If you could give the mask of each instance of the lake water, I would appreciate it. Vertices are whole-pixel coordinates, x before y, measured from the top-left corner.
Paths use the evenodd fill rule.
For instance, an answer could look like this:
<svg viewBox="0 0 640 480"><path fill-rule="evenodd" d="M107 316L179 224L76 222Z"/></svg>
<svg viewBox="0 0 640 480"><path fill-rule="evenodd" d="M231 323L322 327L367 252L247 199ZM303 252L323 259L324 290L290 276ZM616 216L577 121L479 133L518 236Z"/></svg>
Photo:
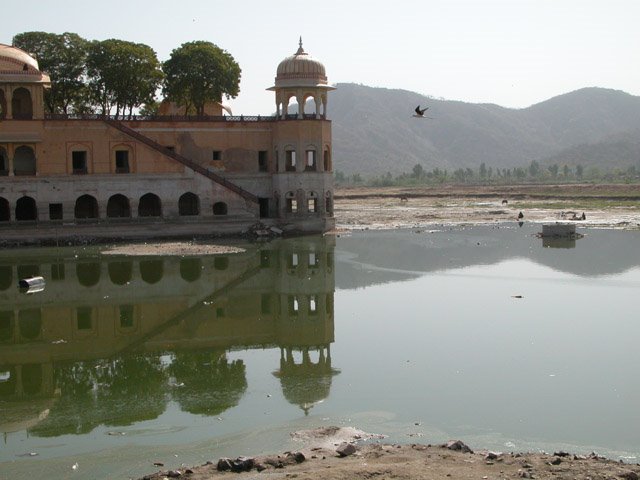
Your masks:
<svg viewBox="0 0 640 480"><path fill-rule="evenodd" d="M349 426L387 435L386 442L433 443L460 438L473 448L512 451L561 449L583 453L596 452L636 463L640 457L639 307L640 303L640 232L593 230L577 241L545 243L534 235L540 225L458 228L438 230L368 231L333 237L309 237L243 246L247 253L204 257L105 257L98 247L8 250L0 252L0 427L4 434L0 451L0 478L128 478L156 471L153 462L160 461L168 468L201 463L224 456L278 452L298 446L289 436L292 431L330 425ZM46 289L34 294L17 290L18 279L38 274L46 277Z"/></svg>

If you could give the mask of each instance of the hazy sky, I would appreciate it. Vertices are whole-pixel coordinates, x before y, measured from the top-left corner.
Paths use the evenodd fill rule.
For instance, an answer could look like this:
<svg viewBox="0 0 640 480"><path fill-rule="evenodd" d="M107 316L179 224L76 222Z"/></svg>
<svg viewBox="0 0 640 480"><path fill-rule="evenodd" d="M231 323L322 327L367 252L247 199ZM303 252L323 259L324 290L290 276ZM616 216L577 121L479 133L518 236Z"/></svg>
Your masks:
<svg viewBox="0 0 640 480"><path fill-rule="evenodd" d="M160 60L166 60L173 49L191 40L208 40L228 51L241 66L242 78L239 97L227 102L236 114L271 114L275 109L274 94L264 90L272 85L279 62L296 51L299 35L303 38L305 51L325 65L330 83L351 82L370 86L405 89L439 98L472 102L489 102L507 107L520 108L584 87L596 86L622 90L640 96L640 1L631 0L319 0L314 2L302 0L115 0L95 2L91 0L11 0L2 5L3 28L0 34L0 43L10 44L14 35L25 31L74 32L88 39L115 38L148 44L156 51Z"/></svg>

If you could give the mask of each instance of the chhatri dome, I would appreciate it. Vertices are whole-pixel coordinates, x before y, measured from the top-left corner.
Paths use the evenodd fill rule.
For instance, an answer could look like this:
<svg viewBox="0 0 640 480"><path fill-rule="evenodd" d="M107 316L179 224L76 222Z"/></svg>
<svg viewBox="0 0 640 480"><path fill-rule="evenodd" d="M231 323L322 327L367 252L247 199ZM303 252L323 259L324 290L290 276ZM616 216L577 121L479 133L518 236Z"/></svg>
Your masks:
<svg viewBox="0 0 640 480"><path fill-rule="evenodd" d="M2 64L2 69L7 70L9 65L15 65L15 70L22 70L25 64L35 70L39 70L38 62L26 52L18 48L8 45L0 44L0 61Z"/></svg>
<svg viewBox="0 0 640 480"><path fill-rule="evenodd" d="M298 105L304 105L298 112L297 117L301 118L305 115L304 108L307 98L312 97L316 106L314 118L326 118L327 92L336 88L329 86L324 65L304 51L302 44L302 40L300 36L299 47L295 54L283 59L278 66L274 86L267 89L276 92L276 104L279 117L287 117L289 100L294 96Z"/></svg>
<svg viewBox="0 0 640 480"><path fill-rule="evenodd" d="M278 65L275 83L275 87L292 86L318 86L327 85L327 79L324 65L304 51L302 44L302 39L300 38L299 43L299 47L295 54L286 58Z"/></svg>

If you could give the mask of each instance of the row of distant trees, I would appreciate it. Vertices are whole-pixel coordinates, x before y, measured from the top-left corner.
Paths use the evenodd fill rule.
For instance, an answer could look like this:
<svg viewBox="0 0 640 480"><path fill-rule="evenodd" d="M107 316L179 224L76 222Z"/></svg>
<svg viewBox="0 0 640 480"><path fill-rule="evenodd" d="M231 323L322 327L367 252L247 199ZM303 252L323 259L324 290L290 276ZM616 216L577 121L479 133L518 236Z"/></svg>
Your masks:
<svg viewBox="0 0 640 480"><path fill-rule="evenodd" d="M13 37L13 45L31 54L39 63L40 69L50 74L52 85L45 93L45 108L50 113L91 113L131 115L136 110L141 109L143 113L154 113L157 109L156 96L160 91L165 98L184 108L185 114L203 115L206 102L221 101L223 97L235 98L239 92L241 69L232 56L212 43L205 41L188 42L173 50L168 60L160 62L154 50L148 45L116 39L102 40L87 40L74 33L23 32Z"/></svg>
<svg viewBox="0 0 640 480"><path fill-rule="evenodd" d="M365 178L357 173L349 176L338 170L335 171L335 180L337 185L396 186L425 185L432 184L512 184L532 182L537 183L589 181L635 182L640 181L640 164L631 166L625 169L613 169L609 171L603 171L596 167L585 168L579 164L574 166L553 164L545 166L534 160L527 167L499 168L487 167L485 163L481 163L477 169L467 168L458 168L451 171L437 167L429 171L424 169L421 164L416 164L411 171L394 176L389 172L380 176Z"/></svg>

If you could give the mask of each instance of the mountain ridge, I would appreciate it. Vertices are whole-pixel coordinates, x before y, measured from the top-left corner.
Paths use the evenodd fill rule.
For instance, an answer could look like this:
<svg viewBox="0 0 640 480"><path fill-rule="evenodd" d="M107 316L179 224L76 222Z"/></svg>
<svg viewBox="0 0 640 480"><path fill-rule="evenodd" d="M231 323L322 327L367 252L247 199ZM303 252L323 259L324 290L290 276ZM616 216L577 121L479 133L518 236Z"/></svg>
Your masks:
<svg viewBox="0 0 640 480"><path fill-rule="evenodd" d="M348 174L379 175L389 172L396 174L410 171L418 163L426 170L436 169L477 168L481 163L494 168L526 167L530 162L592 165L604 169L629 166L640 161L640 142L635 142L633 132L640 131L640 98L622 91L597 87L588 87L553 97L525 108L515 109L488 103L475 103L437 99L406 90L342 83L331 96L330 115L333 125L334 169ZM429 107L424 119L413 117L413 110L418 104ZM596 150L588 145L601 145ZM618 157L620 150L626 153Z"/></svg>

